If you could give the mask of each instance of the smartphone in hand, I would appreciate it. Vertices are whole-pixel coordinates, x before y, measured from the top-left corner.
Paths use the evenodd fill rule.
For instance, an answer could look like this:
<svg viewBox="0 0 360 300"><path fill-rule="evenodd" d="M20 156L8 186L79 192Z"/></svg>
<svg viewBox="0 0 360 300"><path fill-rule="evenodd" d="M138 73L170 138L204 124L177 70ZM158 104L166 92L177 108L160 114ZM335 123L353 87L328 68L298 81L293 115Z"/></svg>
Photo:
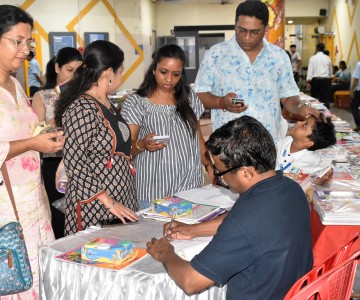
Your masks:
<svg viewBox="0 0 360 300"><path fill-rule="evenodd" d="M233 98L232 99L232 103L235 104L240 104L241 106L245 106L245 102L244 99L239 98L235 97Z"/></svg>
<svg viewBox="0 0 360 300"><path fill-rule="evenodd" d="M157 135L152 137L152 141L154 141L160 143L167 143L165 144L169 143L170 139L170 136L168 135Z"/></svg>

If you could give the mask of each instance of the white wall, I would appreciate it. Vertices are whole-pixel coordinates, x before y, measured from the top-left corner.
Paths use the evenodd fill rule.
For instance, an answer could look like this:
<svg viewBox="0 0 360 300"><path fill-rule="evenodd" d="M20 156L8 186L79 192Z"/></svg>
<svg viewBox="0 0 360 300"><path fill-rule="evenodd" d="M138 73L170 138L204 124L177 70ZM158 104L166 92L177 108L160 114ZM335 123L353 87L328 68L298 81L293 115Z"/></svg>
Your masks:
<svg viewBox="0 0 360 300"><path fill-rule="evenodd" d="M0 4L25 5L23 8L32 15L36 22L34 32L41 35L40 43L38 51L42 56L37 58L41 64L42 70L45 70L46 65L49 60L49 49L48 32L69 32L69 26L73 23L74 29L79 35L83 39L84 32L108 32L110 41L117 43L125 52L125 60L124 64L125 68L124 74L131 69L121 87L126 89L135 88L139 85L146 69L150 62L149 58L151 54L150 38L152 30L156 30L155 7L150 1L146 0L63 0L59 1L51 0L35 0L31 1L15 0L0 0ZM145 52L143 61L142 56L135 52L134 43L142 46ZM115 11L116 17L112 15L111 11ZM123 26L119 26L116 22L121 22ZM77 47L84 46L77 43ZM105 5L110 4L110 9ZM84 14L81 18L80 12Z"/></svg>
<svg viewBox="0 0 360 300"><path fill-rule="evenodd" d="M170 35L171 31L175 26L200 25L231 25L235 24L235 14L237 6L242 1L235 1L231 4L222 5L218 4L199 4L181 3L181 1L176 3L165 3L161 2L154 4L156 7L157 16L156 20L157 24L158 35ZM319 16L320 7L328 10L329 5L327 0L285 0L285 17L315 17Z"/></svg>
<svg viewBox="0 0 360 300"><path fill-rule="evenodd" d="M46 36L50 31L68 31L68 26L70 22L79 17L79 12L83 11L89 4L96 3L77 23L74 28L82 38L85 31L102 31L109 32L110 41L117 43L125 52L125 72L131 69L131 73L120 88L136 88L141 82L145 71L150 64L153 47L152 30L156 31L157 36L169 35L175 26L196 25L234 25L236 7L242 1L236 1L232 4L221 5L215 4L164 3L162 2L154 4L147 0L63 0L59 1L51 0L35 0L31 1L17 0L0 0L0 4L27 5L25 9L34 17L40 30L34 30ZM285 0L285 16L305 17L318 15L320 8L329 9L328 0ZM43 36L41 40L42 64L43 70L49 58L49 47L48 42ZM144 49L144 57L140 64L134 67L140 56L136 53L133 45L129 40L129 36ZM105 2L115 10L117 19L121 21L127 32L126 33L117 25L116 21L107 8ZM232 36L233 31L228 31L224 33L226 40ZM345 0L331 0L331 2L341 3ZM338 8L338 16L342 11ZM327 10L329 16L332 10Z"/></svg>
<svg viewBox="0 0 360 300"><path fill-rule="evenodd" d="M339 50L335 58L337 65L340 60L345 60L350 70L353 71L356 63L360 60L360 5L359 1L331 0L329 16L326 23L326 29L333 32L335 36L335 46Z"/></svg>
<svg viewBox="0 0 360 300"><path fill-rule="evenodd" d="M289 1L285 0L285 13L286 17L318 17L320 9L326 9L328 12L329 4L329 0L293 0Z"/></svg>

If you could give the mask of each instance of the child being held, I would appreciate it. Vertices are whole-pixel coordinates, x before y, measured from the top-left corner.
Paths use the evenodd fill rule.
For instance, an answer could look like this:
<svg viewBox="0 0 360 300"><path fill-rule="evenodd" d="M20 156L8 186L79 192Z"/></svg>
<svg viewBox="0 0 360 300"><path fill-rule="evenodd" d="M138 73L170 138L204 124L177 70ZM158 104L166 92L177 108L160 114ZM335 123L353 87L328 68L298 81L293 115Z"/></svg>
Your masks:
<svg viewBox="0 0 360 300"><path fill-rule="evenodd" d="M308 116L305 121L298 121L293 128L290 128L289 135L279 142L277 146L277 153L276 170L281 170L285 173L294 173L313 174L318 172L331 163L330 160L323 159L313 151L325 148L335 144L336 142L335 129L330 117L326 118L321 112L319 118L312 115ZM323 176L318 184L330 179L332 175L332 168Z"/></svg>

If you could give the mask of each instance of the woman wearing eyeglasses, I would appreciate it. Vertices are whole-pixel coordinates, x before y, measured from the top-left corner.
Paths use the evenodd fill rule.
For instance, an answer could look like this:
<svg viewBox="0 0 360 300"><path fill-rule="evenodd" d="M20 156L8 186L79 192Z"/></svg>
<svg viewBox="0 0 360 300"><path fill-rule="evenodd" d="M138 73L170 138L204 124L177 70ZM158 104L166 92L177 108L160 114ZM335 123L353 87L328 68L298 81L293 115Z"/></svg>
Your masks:
<svg viewBox="0 0 360 300"><path fill-rule="evenodd" d="M39 287L38 254L40 246L54 240L54 235L52 230L48 211L45 204L41 186L40 167L40 159L38 151L46 153L50 153L62 150L64 143L63 132L47 133L32 137L35 128L39 121L37 116L33 111L19 82L9 74L21 67L30 51L35 49L31 34L33 25L33 18L20 8L9 5L0 5L0 129L0 164L2 168L6 167L23 231L32 271L33 275L33 285L31 289L14 297L18 299L39 299ZM2 174L0 174L0 227L7 223L16 220L7 189L4 184ZM5 296L0 299L12 299L12 296Z"/></svg>

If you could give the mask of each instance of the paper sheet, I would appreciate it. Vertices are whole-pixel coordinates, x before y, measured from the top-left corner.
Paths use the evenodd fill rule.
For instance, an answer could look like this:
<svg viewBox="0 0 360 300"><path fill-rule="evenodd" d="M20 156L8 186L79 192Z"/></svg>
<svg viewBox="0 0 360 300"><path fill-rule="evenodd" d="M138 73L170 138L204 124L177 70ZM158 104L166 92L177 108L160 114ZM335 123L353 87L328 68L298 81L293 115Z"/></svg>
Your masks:
<svg viewBox="0 0 360 300"><path fill-rule="evenodd" d="M239 198L239 194L232 193L231 191L225 188L219 186L215 186L215 187L210 184L200 188L184 191L175 194L175 196L182 198L195 203L213 206L224 208L231 208L236 200Z"/></svg>
<svg viewBox="0 0 360 300"><path fill-rule="evenodd" d="M191 261L192 258L203 250L209 243L212 239L212 237L201 237L190 240L175 240L171 242L175 249L176 254L177 254L182 258L187 261Z"/></svg>

